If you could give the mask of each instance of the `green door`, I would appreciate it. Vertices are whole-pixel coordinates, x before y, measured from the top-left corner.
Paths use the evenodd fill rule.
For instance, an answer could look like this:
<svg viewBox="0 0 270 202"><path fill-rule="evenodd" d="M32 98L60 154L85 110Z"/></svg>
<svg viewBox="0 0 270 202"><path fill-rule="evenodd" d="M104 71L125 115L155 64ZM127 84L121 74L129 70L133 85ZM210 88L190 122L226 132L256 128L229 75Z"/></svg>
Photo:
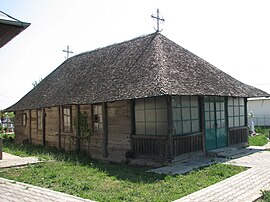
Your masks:
<svg viewBox="0 0 270 202"><path fill-rule="evenodd" d="M206 146L206 150L209 150L223 147L227 146L227 132L225 118L225 101L224 97L221 97L207 96L204 101L205 107L205 128Z"/></svg>

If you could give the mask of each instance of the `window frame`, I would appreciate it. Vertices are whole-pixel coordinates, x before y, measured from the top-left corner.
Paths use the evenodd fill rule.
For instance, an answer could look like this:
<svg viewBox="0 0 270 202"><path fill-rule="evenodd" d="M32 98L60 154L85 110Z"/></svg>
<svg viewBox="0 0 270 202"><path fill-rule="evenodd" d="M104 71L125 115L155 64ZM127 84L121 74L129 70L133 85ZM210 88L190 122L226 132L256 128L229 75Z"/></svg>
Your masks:
<svg viewBox="0 0 270 202"><path fill-rule="evenodd" d="M197 96L179 96L175 95L177 96L172 96L172 122L174 130L174 135L177 136L183 136L196 133L201 132L201 125L200 108L199 97ZM184 129L185 123L189 123L189 129L188 131L184 131ZM176 126L180 124L181 125L180 132L177 132ZM193 112L192 114L193 109L196 109L197 113L195 118ZM188 117L184 117L184 110L185 112L186 110L189 115ZM180 113L180 117L174 117L174 116L177 112ZM197 131L196 128L193 127L196 120L197 124ZM187 103L183 103L184 97L187 100L184 100L189 102ZM192 102L196 99L196 105ZM193 101L192 98L195 98Z"/></svg>
<svg viewBox="0 0 270 202"><path fill-rule="evenodd" d="M102 104L93 104L92 107L92 118L93 116L92 120L93 132L98 134L102 134L103 132L103 108ZM97 108L97 113L96 111Z"/></svg>
<svg viewBox="0 0 270 202"><path fill-rule="evenodd" d="M161 136L167 136L168 134L168 125L167 108L168 108L165 96L160 96L158 97L153 97L136 99L135 102L134 110L135 118L135 134L138 135ZM142 123L144 130L144 132L142 132L138 133L137 126ZM138 120L136 114L140 113L138 112L142 113L141 115L143 116L142 120ZM142 101L140 108L139 105L137 108L137 104ZM158 114L162 114L162 110L164 115L166 116L158 116ZM149 113L151 113L155 116L148 116ZM153 129L154 127L154 131L150 131ZM152 101L151 103L151 99L153 99Z"/></svg>
<svg viewBox="0 0 270 202"><path fill-rule="evenodd" d="M228 124L229 128L241 127L245 126L245 119L246 115L245 106L245 101L243 97L228 97ZM233 123L231 123L231 120L233 120ZM236 121L239 122L236 125ZM242 102L239 100L242 99ZM243 114L240 113L243 112ZM232 110L232 115L231 113ZM231 98L231 102L230 100ZM237 120L238 118L238 121Z"/></svg>
<svg viewBox="0 0 270 202"><path fill-rule="evenodd" d="M72 130L72 107L70 106L66 106L62 107L62 126L63 132L71 132ZM69 110L69 114L67 114L66 115L65 110ZM65 120L66 117L70 120L68 121ZM65 124L69 123L69 125L67 125Z"/></svg>

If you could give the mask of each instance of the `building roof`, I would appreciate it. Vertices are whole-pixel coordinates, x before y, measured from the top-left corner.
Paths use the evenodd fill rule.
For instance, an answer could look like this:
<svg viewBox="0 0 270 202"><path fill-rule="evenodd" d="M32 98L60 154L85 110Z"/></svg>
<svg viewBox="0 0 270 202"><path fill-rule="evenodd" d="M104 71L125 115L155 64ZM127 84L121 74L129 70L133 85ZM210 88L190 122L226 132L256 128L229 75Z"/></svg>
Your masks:
<svg viewBox="0 0 270 202"><path fill-rule="evenodd" d="M0 10L0 14L2 14L0 20L0 48L2 47L19 34L30 25L30 23L22 22L16 19L1 11Z"/></svg>
<svg viewBox="0 0 270 202"><path fill-rule="evenodd" d="M132 40L109 46L77 55L68 59L44 79L17 103L6 110L11 111L22 110L73 104L87 104L147 97L166 95L207 95L249 97L269 96L266 92L245 84L233 78L194 54L183 48L159 33L155 33L148 35L136 38Z"/></svg>

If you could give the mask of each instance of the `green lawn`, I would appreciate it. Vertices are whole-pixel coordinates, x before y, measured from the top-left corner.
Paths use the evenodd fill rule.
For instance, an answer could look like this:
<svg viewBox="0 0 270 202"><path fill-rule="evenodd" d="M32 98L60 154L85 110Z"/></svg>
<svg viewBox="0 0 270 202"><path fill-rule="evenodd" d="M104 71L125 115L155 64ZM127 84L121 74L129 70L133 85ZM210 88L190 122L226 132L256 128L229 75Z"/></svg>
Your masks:
<svg viewBox="0 0 270 202"><path fill-rule="evenodd" d="M252 137L253 136L249 136L249 145L252 146L263 146L268 143L268 138L267 140L268 134L262 133L264 134L260 134Z"/></svg>
<svg viewBox="0 0 270 202"><path fill-rule="evenodd" d="M144 172L150 168L142 167L133 167L123 164L104 163L90 159L89 157L72 153L68 154L51 148L45 148L38 146L25 146L4 142L4 151L23 156L34 155L44 159L55 160L22 168L0 170L0 177L16 180L78 196L98 201L172 201L234 175L247 169L246 168L220 164L213 165L199 170L193 171L185 175L162 175Z"/></svg>

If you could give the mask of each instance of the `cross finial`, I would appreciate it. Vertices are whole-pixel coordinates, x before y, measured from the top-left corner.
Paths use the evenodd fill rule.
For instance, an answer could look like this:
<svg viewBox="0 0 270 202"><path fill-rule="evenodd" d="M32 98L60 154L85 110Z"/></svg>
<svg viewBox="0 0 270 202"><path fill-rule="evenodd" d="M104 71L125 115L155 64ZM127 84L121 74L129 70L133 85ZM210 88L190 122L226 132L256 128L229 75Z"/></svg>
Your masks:
<svg viewBox="0 0 270 202"><path fill-rule="evenodd" d="M161 18L159 15L159 9L157 9L157 16L151 15L151 17L157 20L157 27L156 31L159 32L160 32L159 27L159 21L163 21L164 23L165 19ZM162 31L162 30L161 29L161 31Z"/></svg>
<svg viewBox="0 0 270 202"><path fill-rule="evenodd" d="M73 52L69 50L69 46L67 46L67 50L64 50L62 51L67 53L67 55L66 59L70 58L69 57L69 53L73 53Z"/></svg>

